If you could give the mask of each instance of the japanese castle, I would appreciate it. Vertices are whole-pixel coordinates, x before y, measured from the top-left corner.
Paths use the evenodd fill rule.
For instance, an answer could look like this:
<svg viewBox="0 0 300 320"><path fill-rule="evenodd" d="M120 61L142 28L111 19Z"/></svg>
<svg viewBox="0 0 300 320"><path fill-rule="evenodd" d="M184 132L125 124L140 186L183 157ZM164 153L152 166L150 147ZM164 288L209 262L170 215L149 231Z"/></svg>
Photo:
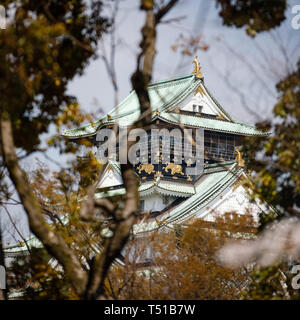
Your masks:
<svg viewBox="0 0 300 320"><path fill-rule="evenodd" d="M202 163L202 169L200 173L192 176L187 174L187 170L190 164L188 159L179 164L174 160L181 157L182 148L177 148L182 143L174 138L170 140L170 161L167 165L161 162L164 156L164 149L160 148L159 161L154 164L150 163L151 154L147 152L140 152L140 162L134 166L140 180L139 195L141 215L139 221L134 225L133 234L137 235L145 235L159 229L167 227L174 229L179 225L186 225L197 218L209 222L214 221L215 217L230 212L235 212L240 215L246 214L250 212L256 221L261 213L268 211L267 205L258 201L251 201L248 192L240 181L247 178L247 170L239 148L242 144L243 136L265 136L269 134L251 125L235 120L225 111L213 96L206 86L196 57L194 61L195 67L193 73L185 76L150 84L148 90L152 108L152 127L159 129L201 129L203 133L203 147L200 156ZM124 128L129 128L140 116L139 102L136 94L133 90L127 98L96 122L79 128L66 130L63 135L76 143L79 139L85 138L92 142L95 150L101 147L96 137L100 129L113 127ZM125 194L119 162L115 159L107 161L96 194L96 198L121 196ZM8 256L14 256L16 252L27 250L21 245L5 249ZM33 236L26 245L39 246L39 241ZM150 144L154 142L149 138L145 143Z"/></svg>
<svg viewBox="0 0 300 320"><path fill-rule="evenodd" d="M150 135L145 143L150 146L140 153L140 163L135 165L136 172L140 179L139 195L141 214L140 220L134 227L133 234L141 234L153 231L166 226L173 228L179 224L186 224L196 218L212 221L216 214L222 214L233 211L241 215L250 211L256 219L261 212L266 212L265 204L250 201L249 195L240 182L242 177L246 177L245 163L239 150L244 136L259 136L269 134L259 130L254 126L235 120L223 109L210 92L206 86L196 57L193 62L195 66L193 73L186 76L153 83L148 87L152 110L152 128L163 129L202 129L203 135L203 149L200 155L203 165L203 169L199 174L192 176L188 175L189 160L184 161L180 164L175 163L176 158L182 158L182 142L175 138L170 139L170 162L164 165L161 160L165 157L164 150L161 145L157 163L152 165L150 149L154 142ZM64 136L75 141L82 138L88 138L96 148L101 147L95 137L101 128L111 128L116 125L120 128L128 128L139 118L140 114L139 102L136 94L133 90L127 98L98 121L83 127L65 131ZM119 163L115 160L108 160L95 197L112 197L125 194Z"/></svg>

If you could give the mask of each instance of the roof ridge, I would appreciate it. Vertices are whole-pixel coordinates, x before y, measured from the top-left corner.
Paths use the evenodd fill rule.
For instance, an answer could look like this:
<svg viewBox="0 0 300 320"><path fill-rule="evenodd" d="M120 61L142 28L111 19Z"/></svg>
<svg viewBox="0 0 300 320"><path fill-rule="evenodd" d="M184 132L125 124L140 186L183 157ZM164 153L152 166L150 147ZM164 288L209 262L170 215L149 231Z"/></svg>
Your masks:
<svg viewBox="0 0 300 320"><path fill-rule="evenodd" d="M220 132L224 132L249 136L254 135L268 135L268 133L258 129L256 126L248 125L243 125L243 123L239 123L234 121L223 121L216 119L211 119L200 117L196 117L191 115L187 115L173 112L163 111L153 119L158 118L169 123L176 124L179 122L184 125L189 127L198 128L202 128L208 130L216 131ZM247 131L243 131L243 129L252 129L253 132ZM216 122L218 125L217 127L215 126Z"/></svg>
<svg viewBox="0 0 300 320"><path fill-rule="evenodd" d="M204 80L202 83L205 89L209 95L210 97L220 110L232 121L234 121L234 120L230 115L220 104L217 100L208 89L204 82Z"/></svg>
<svg viewBox="0 0 300 320"><path fill-rule="evenodd" d="M153 82L148 85L148 87L152 87L153 86L167 83L176 81L183 80L189 78L194 78L195 76L195 74L191 74L187 75L179 77L173 78L166 80L162 80Z"/></svg>

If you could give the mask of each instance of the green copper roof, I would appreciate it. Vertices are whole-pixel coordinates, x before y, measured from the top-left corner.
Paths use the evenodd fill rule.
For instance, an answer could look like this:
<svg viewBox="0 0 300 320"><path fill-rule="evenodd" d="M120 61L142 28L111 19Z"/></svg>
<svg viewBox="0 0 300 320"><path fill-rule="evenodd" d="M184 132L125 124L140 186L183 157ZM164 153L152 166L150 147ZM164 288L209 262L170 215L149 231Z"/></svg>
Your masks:
<svg viewBox="0 0 300 320"><path fill-rule="evenodd" d="M190 75L165 81L157 82L149 85L149 89L148 90L153 110L163 110L171 106L178 104L194 91L203 80L197 78L194 74ZM120 126L128 126L138 119L140 112L139 102L135 91L132 91L127 98L105 116L95 122L79 128L66 130L63 135L67 137L71 137L75 138L94 134L101 125L117 122Z"/></svg>
<svg viewBox="0 0 300 320"><path fill-rule="evenodd" d="M170 105L173 105L179 97L184 98L191 92L200 84L201 80L196 78L194 74L186 76L165 81L157 82L149 85L148 89L151 105L154 109L159 109L166 108ZM136 91L132 91L129 96L110 112L108 114L114 119L122 118L136 112L139 114L140 112L140 108L138 98L135 92Z"/></svg>
<svg viewBox="0 0 300 320"><path fill-rule="evenodd" d="M264 135L269 134L263 131L259 130L254 126L249 125L241 122L236 121L232 122L222 120L212 119L189 115L185 115L177 113L163 112L158 115L160 119L170 123L176 124L180 123L188 127L202 128L222 132L233 133L243 135Z"/></svg>
<svg viewBox="0 0 300 320"><path fill-rule="evenodd" d="M149 181L142 183L139 187L139 192L140 196L147 196L152 194L156 192L160 194L172 196L183 197L188 197L195 194L195 189L193 184L189 183L181 183L173 181L159 180L155 183L153 181ZM96 193L95 196L96 198L109 197L123 195L126 193L125 188L117 188L119 189L110 190Z"/></svg>
<svg viewBox="0 0 300 320"><path fill-rule="evenodd" d="M156 192L162 194L172 196L184 197L188 197L191 195L195 194L195 189L193 185L194 184L186 183L180 183L172 181L162 180L157 180L156 184L152 181L144 184L139 188L140 196L147 196L152 194Z"/></svg>
<svg viewBox="0 0 300 320"><path fill-rule="evenodd" d="M220 105L208 90L205 85L203 79L198 79L194 74L165 81L157 82L150 85L148 90L153 111L159 111L159 115L153 112L153 119L158 118L170 123L176 124L180 123L186 126L192 127L244 135L267 135L268 133L259 130L255 127L238 121L233 120L230 116ZM139 102L135 91L132 91L126 99L105 116L95 122L79 128L67 130L64 132L63 136L71 138L76 138L94 135L102 126L117 123L122 127L127 127L134 123L139 118L140 114ZM219 110L220 114L223 114L227 121L216 119L205 118L197 116L178 114L171 111L182 102L197 89L200 85L205 89L207 93Z"/></svg>
<svg viewBox="0 0 300 320"><path fill-rule="evenodd" d="M26 246L25 243L22 241L20 241L19 244L14 245L5 247L4 248L5 253L9 254L10 253L15 253L23 251L27 251L27 246L30 248L34 248L32 247L38 248L42 248L42 245L40 241L34 236L26 240Z"/></svg>

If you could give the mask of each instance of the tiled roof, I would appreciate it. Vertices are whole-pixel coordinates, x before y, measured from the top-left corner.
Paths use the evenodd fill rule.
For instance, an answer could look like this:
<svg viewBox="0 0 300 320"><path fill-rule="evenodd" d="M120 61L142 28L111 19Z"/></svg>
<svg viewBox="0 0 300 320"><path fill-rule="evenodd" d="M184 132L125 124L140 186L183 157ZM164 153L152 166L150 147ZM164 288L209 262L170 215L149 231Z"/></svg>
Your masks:
<svg viewBox="0 0 300 320"><path fill-rule="evenodd" d="M183 100L197 88L202 81L201 79L196 78L194 74L190 75L165 81L157 82L149 85L149 89L148 90L153 110L162 110ZM71 137L75 138L77 137L91 135L95 133L99 127L105 124L113 123L117 122L121 126L128 126L138 119L140 111L138 98L134 90L132 91L127 98L122 101L121 103L105 116L93 123L74 129L66 130L63 135L67 137Z"/></svg>
<svg viewBox="0 0 300 320"><path fill-rule="evenodd" d="M166 180L160 180L155 184L153 181L146 183L139 188L140 195L143 196L147 196L156 192L167 195L172 196L184 197L188 197L194 194L195 194L195 189L193 185L194 184L186 183L170 182Z"/></svg>
<svg viewBox="0 0 300 320"><path fill-rule="evenodd" d="M249 136L252 135L265 135L269 134L256 128L257 127L240 122L236 121L232 122L221 120L204 118L196 116L186 115L176 113L166 112L162 112L158 117L163 120L170 123L176 124L180 123L188 127L202 128L211 130L216 131L223 132L232 133Z"/></svg>
<svg viewBox="0 0 300 320"><path fill-rule="evenodd" d="M148 90L149 95L151 104L155 109L161 109L166 108L170 105L176 104L176 99L180 99L184 98L191 92L197 88L201 81L200 79L197 79L194 74L186 76L172 79L165 81L156 82L149 85ZM114 119L122 118L128 115L133 113L140 112L140 108L138 98L135 92L136 91L132 91L129 96L110 112L107 114Z"/></svg>
<svg viewBox="0 0 300 320"><path fill-rule="evenodd" d="M188 197L195 194L195 189L193 184L189 183L170 182L165 180L159 180L158 182L150 181L145 182L140 185L138 190L141 196L146 196L156 192L162 194L171 196L184 197ZM126 193L125 188L117 188L119 189L110 190L103 192L99 192L95 194L95 198L109 197L123 195Z"/></svg>
<svg viewBox="0 0 300 320"><path fill-rule="evenodd" d="M148 90L153 111L159 111L159 115L153 112L153 119L158 118L170 123L176 124L180 123L186 126L199 128L243 135L267 135L268 133L259 130L255 127L232 119L229 114L225 111L207 89L202 79L198 79L194 74L183 77L154 83L150 85ZM122 101L121 103L105 116L93 123L74 129L66 130L63 135L70 138L75 138L93 135L103 126L115 123L122 127L127 127L133 124L139 118L140 114L139 102L135 91L132 91L127 98ZM215 104L219 111L228 120L212 119L189 115L185 115L172 112L172 109L177 106L196 90L199 86L203 86L206 91Z"/></svg>

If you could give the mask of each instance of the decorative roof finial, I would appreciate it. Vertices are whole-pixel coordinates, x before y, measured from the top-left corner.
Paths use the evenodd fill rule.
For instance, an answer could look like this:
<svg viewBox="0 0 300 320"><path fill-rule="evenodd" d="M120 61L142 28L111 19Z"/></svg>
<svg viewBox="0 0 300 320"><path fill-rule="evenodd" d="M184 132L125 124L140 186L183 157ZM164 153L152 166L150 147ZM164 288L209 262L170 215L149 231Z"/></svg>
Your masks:
<svg viewBox="0 0 300 320"><path fill-rule="evenodd" d="M160 220L159 221L156 217L155 220L158 226L160 227L166 224L167 220L166 222L166 219Z"/></svg>
<svg viewBox="0 0 300 320"><path fill-rule="evenodd" d="M238 148L236 148L235 151L237 154L236 159L234 159L238 162L238 166L240 167L244 167L245 163L242 157L242 154Z"/></svg>
<svg viewBox="0 0 300 320"><path fill-rule="evenodd" d="M199 78L203 78L203 76L200 70L201 68L199 63L197 59L199 58L196 56L193 61L193 62L195 65L195 67L192 73L196 73L196 77Z"/></svg>

